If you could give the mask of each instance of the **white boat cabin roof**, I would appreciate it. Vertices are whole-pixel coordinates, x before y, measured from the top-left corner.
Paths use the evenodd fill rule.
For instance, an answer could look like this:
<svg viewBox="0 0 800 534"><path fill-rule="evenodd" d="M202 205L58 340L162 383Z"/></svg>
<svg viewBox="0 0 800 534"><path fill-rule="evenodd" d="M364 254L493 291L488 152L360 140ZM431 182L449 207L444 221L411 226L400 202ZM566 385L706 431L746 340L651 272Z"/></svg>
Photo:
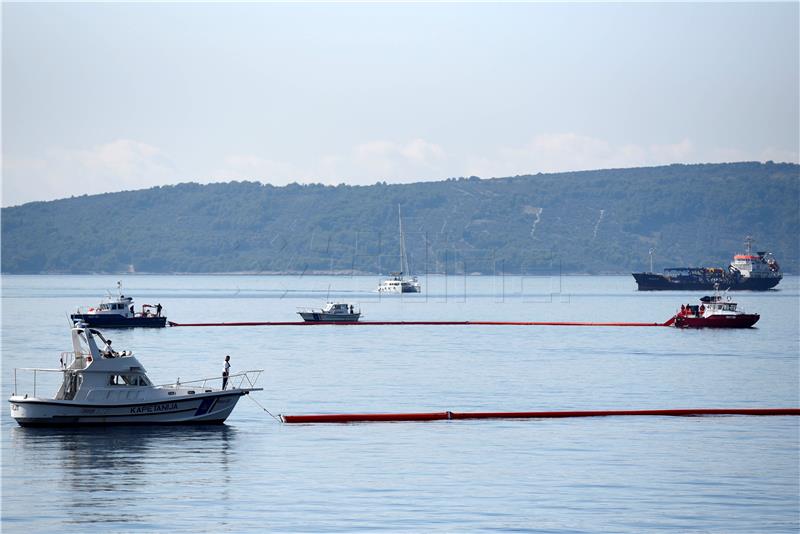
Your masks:
<svg viewBox="0 0 800 534"><path fill-rule="evenodd" d="M327 302L322 310L327 313L350 313L351 308L355 309L354 305L346 303L339 303Z"/></svg>

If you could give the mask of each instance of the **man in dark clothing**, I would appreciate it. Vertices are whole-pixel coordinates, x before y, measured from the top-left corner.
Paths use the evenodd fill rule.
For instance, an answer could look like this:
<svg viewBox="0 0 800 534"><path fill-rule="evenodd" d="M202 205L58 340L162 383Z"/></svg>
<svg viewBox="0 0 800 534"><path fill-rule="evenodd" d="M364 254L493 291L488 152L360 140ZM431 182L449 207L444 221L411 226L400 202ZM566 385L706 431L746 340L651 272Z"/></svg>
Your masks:
<svg viewBox="0 0 800 534"><path fill-rule="evenodd" d="M225 390L227 385L229 375L230 363L230 356L226 354L225 361L222 376L222 389Z"/></svg>

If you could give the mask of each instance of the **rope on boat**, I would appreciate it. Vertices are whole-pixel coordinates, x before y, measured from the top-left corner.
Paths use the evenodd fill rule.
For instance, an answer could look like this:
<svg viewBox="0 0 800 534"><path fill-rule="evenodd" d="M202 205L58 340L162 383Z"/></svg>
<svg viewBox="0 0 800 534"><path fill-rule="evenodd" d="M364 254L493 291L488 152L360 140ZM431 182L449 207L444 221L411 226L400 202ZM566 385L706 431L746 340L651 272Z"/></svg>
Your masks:
<svg viewBox="0 0 800 534"><path fill-rule="evenodd" d="M282 423L283 421L281 417L273 414L267 409L265 408L257 401L250 395L248 395L248 399L249 398L258 406L265 412L275 419L277 421Z"/></svg>

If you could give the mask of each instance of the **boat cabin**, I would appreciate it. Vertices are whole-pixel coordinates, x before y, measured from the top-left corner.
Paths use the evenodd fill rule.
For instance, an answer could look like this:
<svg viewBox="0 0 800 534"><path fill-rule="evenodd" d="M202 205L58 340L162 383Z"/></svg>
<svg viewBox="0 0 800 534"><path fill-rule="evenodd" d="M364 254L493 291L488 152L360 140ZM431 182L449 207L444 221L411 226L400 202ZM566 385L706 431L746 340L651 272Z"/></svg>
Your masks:
<svg viewBox="0 0 800 534"><path fill-rule="evenodd" d="M342 303L336 303L328 302L322 309L322 313L333 314L340 314L342 315L355 313L356 310L352 304Z"/></svg>
<svg viewBox="0 0 800 534"><path fill-rule="evenodd" d="M115 401L138 398L140 396L128 388L153 388L142 364L128 351L119 352L113 349L111 340L104 337L99 331L79 325L72 329L73 352L61 353L61 369L64 374L62 383L54 398L58 400L110 400ZM102 342L103 348L99 348L95 335Z"/></svg>
<svg viewBox="0 0 800 534"><path fill-rule="evenodd" d="M731 301L729 296L727 300L725 300L720 296L703 296L700 300L705 310L707 315L714 314L737 314L737 303Z"/></svg>
<svg viewBox="0 0 800 534"><path fill-rule="evenodd" d="M134 317L134 312L132 311L133 305L133 298L122 295L115 298L110 298L108 302L102 302L95 308L90 308L88 313L95 314L103 314L120 315L124 317Z"/></svg>

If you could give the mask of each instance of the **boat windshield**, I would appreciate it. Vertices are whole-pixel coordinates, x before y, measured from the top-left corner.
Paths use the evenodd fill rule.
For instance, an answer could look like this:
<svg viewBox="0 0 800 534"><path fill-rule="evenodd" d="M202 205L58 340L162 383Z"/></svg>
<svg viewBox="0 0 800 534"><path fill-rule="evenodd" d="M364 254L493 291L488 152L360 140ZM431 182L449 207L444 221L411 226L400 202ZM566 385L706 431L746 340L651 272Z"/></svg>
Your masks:
<svg viewBox="0 0 800 534"><path fill-rule="evenodd" d="M152 384L146 376L141 374L130 374L120 375L112 374L109 375L108 384L112 386L151 386Z"/></svg>

